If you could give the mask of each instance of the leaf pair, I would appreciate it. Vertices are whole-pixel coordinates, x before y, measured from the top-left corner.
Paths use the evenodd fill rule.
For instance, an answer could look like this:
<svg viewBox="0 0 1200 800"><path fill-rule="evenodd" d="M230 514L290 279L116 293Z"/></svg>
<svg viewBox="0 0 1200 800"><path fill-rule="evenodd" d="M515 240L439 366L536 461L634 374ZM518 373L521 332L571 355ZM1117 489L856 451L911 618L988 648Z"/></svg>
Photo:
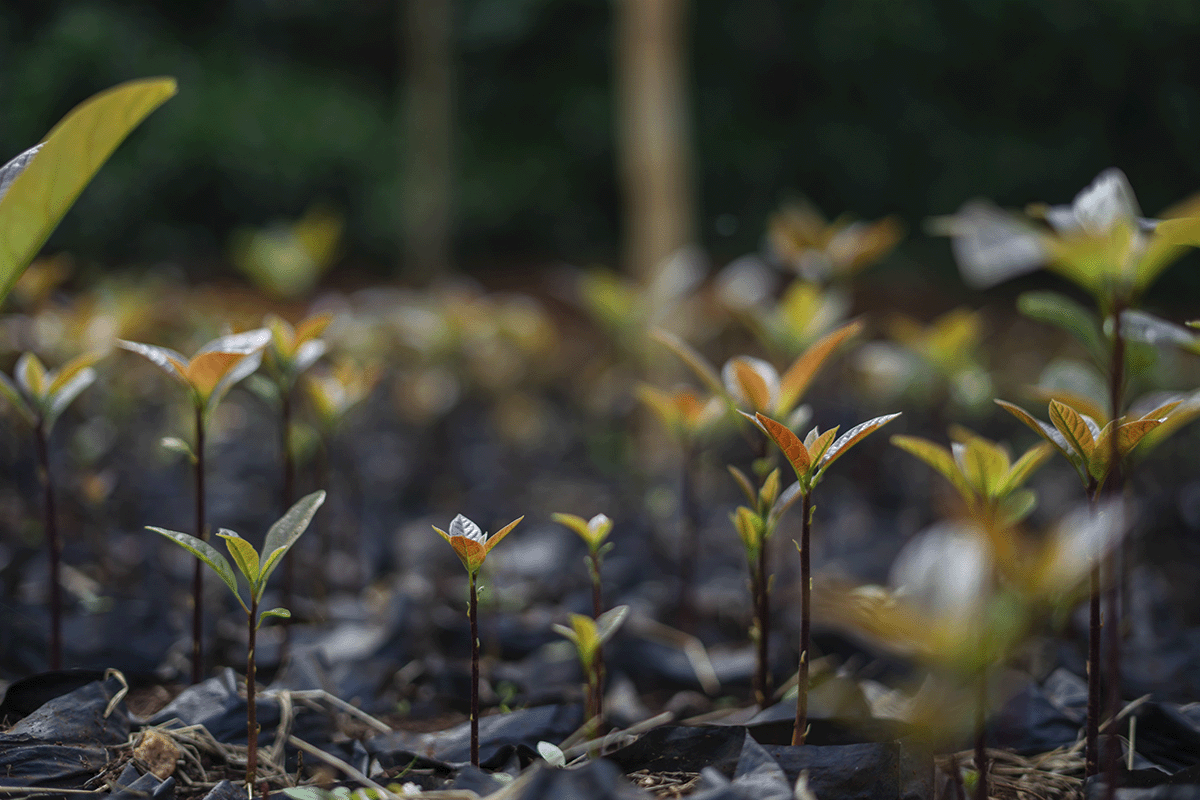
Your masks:
<svg viewBox="0 0 1200 800"><path fill-rule="evenodd" d="M521 516L490 536L482 531L475 523L460 514L453 519L448 533L433 525L433 529L450 544L471 576L476 576L490 551L523 520Z"/></svg>
<svg viewBox="0 0 1200 800"><path fill-rule="evenodd" d="M317 491L299 500L269 530L265 539L261 557L251 544L231 530L221 529L217 535L226 540L226 545L238 569L248 584L253 605L257 606L263 597L268 579L287 553L307 528L316 512L325 499L325 491ZM229 588L248 615L252 612L238 590L237 576L228 560L206 542L192 535L172 530L148 526L152 530L168 538L190 552L212 569ZM276 608L262 612L255 622L258 626L265 616L289 617L288 609Z"/></svg>
<svg viewBox="0 0 1200 800"><path fill-rule="evenodd" d="M643 383L637 389L637 398L650 409L671 435L679 439L685 439L698 435L712 425L723 415L724 407L719 396L711 396L706 400L690 389L679 389L672 392L667 392Z"/></svg>
<svg viewBox="0 0 1200 800"><path fill-rule="evenodd" d="M14 370L15 382L6 375L0 372L0 391L31 426L43 425L47 433L53 428L55 422L68 405L85 389L94 382L97 373L91 366L103 356L97 353L84 354L73 359L56 371L48 371L36 355L27 352L20 357Z"/></svg>
<svg viewBox="0 0 1200 800"><path fill-rule="evenodd" d="M326 352L327 344L320 337L332 321L333 316L329 311L308 317L294 327L279 316L270 313L264 321L264 326L270 333L270 342L265 351L265 365L278 384L289 389L293 386L297 377L315 363Z"/></svg>
<svg viewBox="0 0 1200 800"><path fill-rule="evenodd" d="M271 332L264 328L219 337L203 346L191 360L169 348L118 339L119 346L145 357L189 390L194 406L209 414L233 385L253 373L261 363L262 350L271 340Z"/></svg>
<svg viewBox="0 0 1200 800"><path fill-rule="evenodd" d="M747 415L781 450L796 473L802 491L808 493L817 484L827 468L866 436L898 417L899 413L884 415L860 424L835 439L837 427L821 433L815 426L802 441L788 426L757 412L754 416Z"/></svg>
<svg viewBox="0 0 1200 800"><path fill-rule="evenodd" d="M583 615L570 614L571 627L558 624L553 625L554 630L575 644L580 661L586 672L594 668L596 656L601 647L612 638L628 616L631 608L627 605L619 605L605 612L595 620Z"/></svg>
<svg viewBox="0 0 1200 800"><path fill-rule="evenodd" d="M1112 463L1115 437L1116 458L1123 459L1148 434L1166 421L1167 415L1179 405L1180 401L1175 400L1159 406L1135 420L1125 421L1125 417L1108 422L1102 429L1094 418L1059 400L1051 400L1049 406L1050 424L1039 421L1023 409L1006 401L996 400L999 405L1044 438L1075 466L1085 485L1100 487L1116 465Z"/></svg>

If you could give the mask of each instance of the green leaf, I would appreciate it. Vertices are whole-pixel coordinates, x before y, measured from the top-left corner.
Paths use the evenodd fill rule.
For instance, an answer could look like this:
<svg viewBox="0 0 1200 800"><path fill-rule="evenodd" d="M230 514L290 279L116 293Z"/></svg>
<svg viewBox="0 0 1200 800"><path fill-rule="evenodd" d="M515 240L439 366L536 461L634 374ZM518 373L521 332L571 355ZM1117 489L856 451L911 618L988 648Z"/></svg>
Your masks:
<svg viewBox="0 0 1200 800"><path fill-rule="evenodd" d="M263 552L264 560L261 566L260 585L265 587L271 573L286 553L308 526L316 512L325 499L325 491L317 491L302 498L289 509L270 529L264 541Z"/></svg>
<svg viewBox="0 0 1200 800"><path fill-rule="evenodd" d="M997 496L996 488L1002 484L1010 469L1010 460L1003 448L980 437L972 437L965 444L955 443L953 451L964 476L980 495L987 498L993 498Z"/></svg>
<svg viewBox="0 0 1200 800"><path fill-rule="evenodd" d="M189 444L183 440L177 437L165 437L160 440L160 445L166 450L184 455L191 463L195 464L197 460L196 456Z"/></svg>
<svg viewBox="0 0 1200 800"><path fill-rule="evenodd" d="M16 363L14 370L15 377L27 396L40 406L44 400L46 391L46 369L36 355L30 352L24 352Z"/></svg>
<svg viewBox="0 0 1200 800"><path fill-rule="evenodd" d="M1006 526L1012 526L1017 524L1030 514L1036 506L1037 496L1034 491L1027 489L1017 489L1002 497L999 502L999 513L1001 522Z"/></svg>
<svg viewBox="0 0 1200 800"><path fill-rule="evenodd" d="M1042 442L1025 452L1012 467L1003 481L997 488L997 496L1007 495L1025 483L1029 476L1049 458L1053 451L1053 446L1046 442Z"/></svg>
<svg viewBox="0 0 1200 800"><path fill-rule="evenodd" d="M756 492L749 478L739 469L736 466L728 465L727 469L735 480L750 504L757 504Z"/></svg>
<svg viewBox="0 0 1200 800"><path fill-rule="evenodd" d="M216 572L238 600L245 607L237 588L237 579L233 568L226 559L209 544L192 535L176 531L147 525L148 529L156 532L166 537L190 552Z"/></svg>
<svg viewBox="0 0 1200 800"><path fill-rule="evenodd" d="M60 384L57 380L51 383L45 416L45 423L48 430L52 428L55 422L61 414L80 393L94 382L97 376L95 370L90 367L84 367L73 375L65 384ZM55 385L59 386L56 392Z"/></svg>
<svg viewBox="0 0 1200 800"><path fill-rule="evenodd" d="M216 535L226 540L226 544L238 568L246 578L256 599L261 599L261 592L259 586L259 556L251 544L234 531L221 528Z"/></svg>
<svg viewBox="0 0 1200 800"><path fill-rule="evenodd" d="M1021 421L1052 445L1074 465L1079 457L1073 453L1067 441L1057 429L1050 425L1038 420L1023 409L1006 401L996 399L994 402Z"/></svg>
<svg viewBox="0 0 1200 800"><path fill-rule="evenodd" d="M78 196L115 149L144 118L177 91L174 79L158 78L127 82L94 96L75 108L51 130L40 149L0 199L0 301L4 298Z"/></svg>
<svg viewBox="0 0 1200 800"><path fill-rule="evenodd" d="M609 641L615 634L628 617L630 612L630 605L619 605L603 613L597 618L595 626L599 646Z"/></svg>
<svg viewBox="0 0 1200 800"><path fill-rule="evenodd" d="M1095 363L1105 364L1109 356L1107 343L1102 333L1100 323L1096 314L1071 298L1053 291L1030 291L1021 294L1017 300L1018 310L1027 317L1060 328L1075 337L1083 346Z"/></svg>
<svg viewBox="0 0 1200 800"><path fill-rule="evenodd" d="M259 618L256 623L256 627L260 626L265 618L270 617L289 619L291 618L291 612L286 608L280 607L276 607L267 610L260 613Z"/></svg>

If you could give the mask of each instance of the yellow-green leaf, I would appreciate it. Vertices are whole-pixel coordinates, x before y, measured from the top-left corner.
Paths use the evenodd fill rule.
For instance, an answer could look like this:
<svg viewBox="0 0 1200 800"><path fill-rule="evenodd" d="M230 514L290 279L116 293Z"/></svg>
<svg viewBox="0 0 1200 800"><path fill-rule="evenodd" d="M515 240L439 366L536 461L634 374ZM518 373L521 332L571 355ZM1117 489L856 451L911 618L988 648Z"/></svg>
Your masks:
<svg viewBox="0 0 1200 800"><path fill-rule="evenodd" d="M485 555L488 553L524 519L523 514L495 533L490 535L487 539L484 545L485 549Z"/></svg>
<svg viewBox="0 0 1200 800"><path fill-rule="evenodd" d="M997 488L1002 485L1010 470L1010 460L1006 451L1000 446L981 437L972 437L963 445L956 444L956 453L961 454L958 460L968 482L984 497L993 498L997 496Z"/></svg>
<svg viewBox="0 0 1200 800"><path fill-rule="evenodd" d="M1042 442L1026 451L1011 468L1001 485L997 487L997 496L1007 495L1025 483L1029 476L1049 458L1053 451L1053 446L1046 442Z"/></svg>
<svg viewBox="0 0 1200 800"><path fill-rule="evenodd" d="M250 585L252 593L256 590L259 577L259 556L251 544L235 532L227 529L220 529L217 535L226 540L226 546L233 557L234 562L245 577Z"/></svg>
<svg viewBox="0 0 1200 800"><path fill-rule="evenodd" d="M835 426L814 438L811 444L806 443L811 462L819 462L827 451L837 434L839 427Z"/></svg>
<svg viewBox="0 0 1200 800"><path fill-rule="evenodd" d="M832 464L835 460L839 458L852 447L868 435L900 416L899 412L892 414L880 416L860 424L851 429L837 439L826 452L819 465L822 471Z"/></svg>
<svg viewBox="0 0 1200 800"><path fill-rule="evenodd" d="M724 395L726 391L722 381L715 368L697 351L677 336L666 331L660 330L654 330L651 337L665 346L679 357L714 394Z"/></svg>
<svg viewBox="0 0 1200 800"><path fill-rule="evenodd" d="M1091 429L1086 422L1083 416L1070 407L1056 400L1052 400L1049 405L1049 415L1050 421L1070 445L1081 459L1086 463L1090 460L1095 446L1095 440Z"/></svg>
<svg viewBox="0 0 1200 800"><path fill-rule="evenodd" d="M0 200L0 301L7 295L13 285L81 192L119 144L150 113L176 92L176 82L168 77L131 81L97 94L76 107L51 130L41 148Z"/></svg>

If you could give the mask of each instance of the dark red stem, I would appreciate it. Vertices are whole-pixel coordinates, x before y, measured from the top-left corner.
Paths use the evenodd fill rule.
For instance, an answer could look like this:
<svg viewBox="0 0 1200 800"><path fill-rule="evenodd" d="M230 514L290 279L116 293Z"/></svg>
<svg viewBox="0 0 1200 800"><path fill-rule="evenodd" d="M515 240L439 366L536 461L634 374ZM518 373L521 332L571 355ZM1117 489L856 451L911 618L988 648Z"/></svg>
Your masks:
<svg viewBox="0 0 1200 800"><path fill-rule="evenodd" d="M1089 581L1089 626L1087 672L1088 690L1085 729L1085 778L1099 773L1098 729L1099 725L1101 689L1100 671L1101 631L1100 569L1098 561L1092 565Z"/></svg>
<svg viewBox="0 0 1200 800"><path fill-rule="evenodd" d="M207 542L205 510L205 437L203 404L197 403L195 409L196 442L194 479L195 491L196 537ZM203 638L203 564L199 559L195 559L193 579L193 625L192 648L192 683L196 684L203 680L204 671Z"/></svg>
<svg viewBox="0 0 1200 800"><path fill-rule="evenodd" d="M770 616L768 562L768 537L764 535L760 544L758 555L756 590L757 594L757 626L758 630L757 655L757 666L755 684L755 701L762 709L767 706L771 690L771 676L769 668L769 620Z"/></svg>
<svg viewBox="0 0 1200 800"><path fill-rule="evenodd" d="M51 670L58 670L62 668L62 639L61 628L62 606L60 569L61 559L61 545L57 528L54 493L49 456L48 434L43 421L39 420L35 427L35 435L43 494L43 523L49 551L49 600L51 623L49 647L49 665Z"/></svg>
<svg viewBox="0 0 1200 800"><path fill-rule="evenodd" d="M471 572L469 590L469 617L471 640L471 697L470 720L470 759L472 765L478 767L479 763L479 647L477 616L477 591L476 574Z"/></svg>
<svg viewBox="0 0 1200 800"><path fill-rule="evenodd" d="M800 549L801 609L800 636L800 649L795 720L792 738L792 745L804 745L808 721L808 695L810 650L811 600L811 563L810 550L811 528L811 491L802 494L802 523Z"/></svg>
<svg viewBox="0 0 1200 800"><path fill-rule="evenodd" d="M252 796L256 778L258 726L256 715L256 665L255 661L258 603L252 592L248 627L248 644L246 682L247 702L247 757L246 784L248 793Z"/></svg>
<svg viewBox="0 0 1200 800"><path fill-rule="evenodd" d="M281 415L281 446L283 475L282 488L283 514L290 509L294 501L295 466L290 434L292 422L292 408L290 392L286 386L280 385ZM291 609L295 582L295 562L293 553L289 550L284 556L284 577L282 591L282 606ZM290 651L291 639L291 617L283 619L283 634L280 656L281 661L286 660Z"/></svg>

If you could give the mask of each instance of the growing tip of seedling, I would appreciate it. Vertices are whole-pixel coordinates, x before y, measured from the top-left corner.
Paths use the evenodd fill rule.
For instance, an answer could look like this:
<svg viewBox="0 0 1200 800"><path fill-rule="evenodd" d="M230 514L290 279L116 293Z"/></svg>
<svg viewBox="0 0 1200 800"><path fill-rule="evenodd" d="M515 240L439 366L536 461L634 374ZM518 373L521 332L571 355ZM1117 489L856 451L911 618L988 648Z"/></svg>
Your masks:
<svg viewBox="0 0 1200 800"><path fill-rule="evenodd" d="M613 528L614 522L604 514L596 514L589 521L573 514L559 513L553 513L552 519L577 533L588 545L592 551L596 551L603 543Z"/></svg>
<svg viewBox="0 0 1200 800"><path fill-rule="evenodd" d="M463 515L459 514L452 520L449 533L435 526L431 527L450 544L468 571L473 575L478 573L488 553L525 517L521 516L490 536L482 531L479 526Z"/></svg>

